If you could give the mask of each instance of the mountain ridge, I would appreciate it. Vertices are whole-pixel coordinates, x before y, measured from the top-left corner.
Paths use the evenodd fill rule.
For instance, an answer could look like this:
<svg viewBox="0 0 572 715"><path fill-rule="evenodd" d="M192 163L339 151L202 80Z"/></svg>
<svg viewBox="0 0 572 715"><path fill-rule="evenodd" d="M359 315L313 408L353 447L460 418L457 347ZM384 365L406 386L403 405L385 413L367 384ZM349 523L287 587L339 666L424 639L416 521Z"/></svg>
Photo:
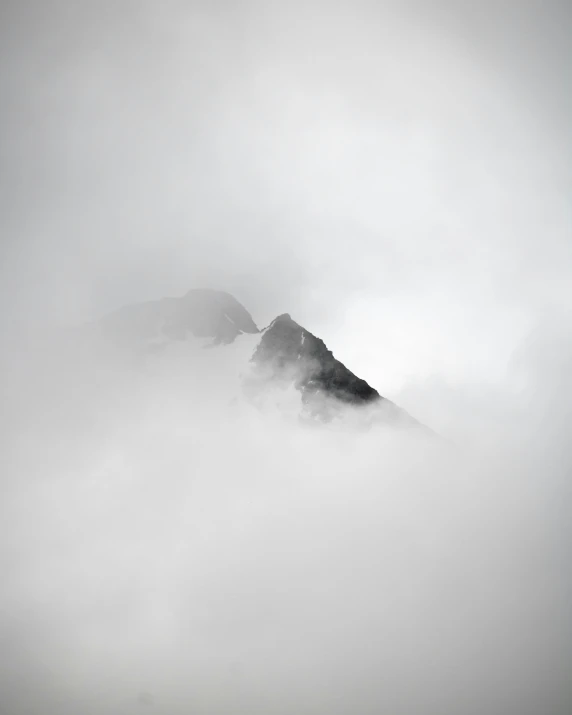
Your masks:
<svg viewBox="0 0 572 715"><path fill-rule="evenodd" d="M321 421L329 421L344 408L356 408L361 412L367 411L369 420L412 426L423 426L339 361L323 340L292 319L289 313L280 314L265 328L259 329L249 311L229 293L213 289L190 289L181 298L167 298L128 305L104 316L93 324L103 337L143 352L156 352L192 338L205 341L203 347L218 347L222 349L246 335L260 338L254 345L249 361L250 369L254 372L257 389L262 390L271 385L293 386L300 395L302 408Z"/></svg>

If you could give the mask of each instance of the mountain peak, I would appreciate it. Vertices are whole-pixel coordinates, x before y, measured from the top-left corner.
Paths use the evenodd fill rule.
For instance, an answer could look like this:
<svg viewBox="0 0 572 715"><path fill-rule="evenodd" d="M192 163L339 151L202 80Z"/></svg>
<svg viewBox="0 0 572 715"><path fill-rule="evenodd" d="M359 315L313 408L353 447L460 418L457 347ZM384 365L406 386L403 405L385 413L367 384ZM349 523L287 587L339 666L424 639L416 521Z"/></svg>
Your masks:
<svg viewBox="0 0 572 715"><path fill-rule="evenodd" d="M293 322L290 314L288 313L284 313L277 316L272 323L288 321Z"/></svg>
<svg viewBox="0 0 572 715"><path fill-rule="evenodd" d="M293 372L297 373L297 386L306 394L324 392L342 402L355 405L364 404L383 399L376 390L365 381L359 378L334 357L323 341L315 336L293 320L287 313L277 317L263 333L261 340L253 358L254 362L266 366L277 378Z"/></svg>
<svg viewBox="0 0 572 715"><path fill-rule="evenodd" d="M105 337L144 352L168 349L170 344L187 340L192 337L207 340L206 346L222 346L237 342L239 354L244 346L249 350L250 366L262 380L256 383L263 387L273 382L292 386L300 393L303 406L313 415L327 420L343 406L354 407L375 406L373 419L407 424L417 424L415 420L387 399L381 396L377 390L357 376L335 357L323 341L294 320L289 313L280 314L261 332L247 309L228 292L211 289L192 289L180 298L169 298L128 306L104 317L96 326ZM245 342L247 334L253 338Z"/></svg>

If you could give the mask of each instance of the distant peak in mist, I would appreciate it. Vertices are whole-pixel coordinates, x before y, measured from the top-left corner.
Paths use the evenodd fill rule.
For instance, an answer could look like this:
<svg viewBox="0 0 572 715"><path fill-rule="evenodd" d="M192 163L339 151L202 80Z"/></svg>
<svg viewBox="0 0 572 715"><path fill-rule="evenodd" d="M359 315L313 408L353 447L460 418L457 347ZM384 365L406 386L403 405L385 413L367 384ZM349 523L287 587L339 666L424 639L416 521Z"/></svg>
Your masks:
<svg viewBox="0 0 572 715"><path fill-rule="evenodd" d="M191 336L199 338L212 338L216 344L227 344L233 342L239 334L257 334L259 330L249 312L230 293L211 289L191 289L181 298L169 298L126 306L102 318L97 324L105 334L121 342L132 341L136 343L159 342L173 340L183 340Z"/></svg>

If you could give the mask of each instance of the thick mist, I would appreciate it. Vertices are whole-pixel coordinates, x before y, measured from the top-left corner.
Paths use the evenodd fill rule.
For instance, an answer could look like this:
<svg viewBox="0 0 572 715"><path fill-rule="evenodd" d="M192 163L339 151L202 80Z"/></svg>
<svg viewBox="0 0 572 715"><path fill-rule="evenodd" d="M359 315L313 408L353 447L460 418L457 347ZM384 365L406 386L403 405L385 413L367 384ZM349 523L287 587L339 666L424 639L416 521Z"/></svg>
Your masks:
<svg viewBox="0 0 572 715"><path fill-rule="evenodd" d="M570 554L572 229L570 210L570 8L563 2L255 2L9 0L0 4L0 455L0 714L5 715L235 715L484 715L570 715L572 650ZM176 296L198 286L230 291L263 327L284 311L324 341L349 368L438 434L435 440L411 430L353 430L354 418L321 427L299 420L300 394L277 388L254 395L242 389L251 337L212 349L180 343L145 359L78 338L73 327L130 303Z"/></svg>
<svg viewBox="0 0 572 715"><path fill-rule="evenodd" d="M13 374L10 389L4 386L5 404L16 415L16 406L25 400L25 413L6 434L2 513L2 711L9 713L127 713L150 707L156 713L450 713L566 713L570 707L569 666L571 655L569 549L569 476L571 457L566 437L571 381L552 382L555 371L531 373L542 356L527 351L528 392L520 392L521 404L502 404L502 395L489 396L487 415L456 412L457 429L466 442L430 438L417 432L377 427L366 433L338 426L311 427L295 418L296 395L277 388L263 403L250 404L241 391L236 365L251 336L240 336L234 345L210 349L181 345L127 366L110 351L78 356L69 345ZM556 355L555 345L544 336L545 356Z"/></svg>

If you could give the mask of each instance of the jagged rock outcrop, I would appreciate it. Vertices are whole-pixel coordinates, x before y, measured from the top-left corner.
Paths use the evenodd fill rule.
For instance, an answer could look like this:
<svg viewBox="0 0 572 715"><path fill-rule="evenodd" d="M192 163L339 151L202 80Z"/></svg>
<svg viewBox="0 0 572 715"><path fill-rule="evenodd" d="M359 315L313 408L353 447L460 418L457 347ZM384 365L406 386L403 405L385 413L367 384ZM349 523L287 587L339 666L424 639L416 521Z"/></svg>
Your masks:
<svg viewBox="0 0 572 715"><path fill-rule="evenodd" d="M307 413L313 417L326 422L339 416L343 407L357 408L351 411L362 426L370 426L376 422L389 422L397 426L416 427L422 426L405 411L380 394L364 380L358 377L333 355L322 340L294 321L289 314L281 314L262 333L261 339L252 359L258 371L265 376L266 380L292 384L301 392L303 405Z"/></svg>
<svg viewBox="0 0 572 715"><path fill-rule="evenodd" d="M378 392L365 381L359 378L334 357L323 341L292 320L289 314L283 314L276 318L264 332L253 359L258 364L270 369L277 378L293 376L299 389L307 393L324 391L334 398L353 405L362 405L382 399Z"/></svg>

